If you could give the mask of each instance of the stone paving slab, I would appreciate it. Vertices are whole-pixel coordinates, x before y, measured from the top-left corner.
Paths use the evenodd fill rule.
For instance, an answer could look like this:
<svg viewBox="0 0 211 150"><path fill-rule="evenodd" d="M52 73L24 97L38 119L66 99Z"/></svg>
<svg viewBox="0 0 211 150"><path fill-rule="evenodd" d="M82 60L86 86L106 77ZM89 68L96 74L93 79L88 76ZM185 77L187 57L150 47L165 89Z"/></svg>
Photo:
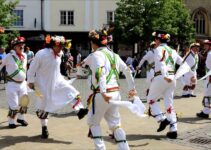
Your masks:
<svg viewBox="0 0 211 150"><path fill-rule="evenodd" d="M169 140L173 143L179 144L195 148L202 150L211 150L211 128L210 124L196 129L187 131L181 134L177 140Z"/></svg>
<svg viewBox="0 0 211 150"><path fill-rule="evenodd" d="M7 150L56 150L60 149L65 150L77 150L81 149L83 150L94 149L93 142L87 137L88 127L86 123L86 118L82 120L78 120L74 113L70 110L68 106L58 111L56 115L52 115L49 120L49 130L50 134L49 139L45 140L41 139L40 136L41 130L40 123L35 114L35 105L36 97L31 94L31 100L29 112L26 117L29 123L29 127L19 127L15 129L7 129L7 107L5 95L5 91L3 89L0 93L0 149ZM156 132L158 125L153 117L139 118L124 108L120 108L120 112L122 117L122 126L126 132L128 141L131 149L137 150L141 149L146 150L190 150L207 149L199 145L192 146L194 145L188 141L193 138L186 138L191 137L195 130L199 131L196 135L200 137L206 132L206 127L211 126L211 119L203 120L195 117L195 113L202 109L201 102L203 95L203 85L201 82L197 87L197 98L190 98L186 99L179 97L181 90L181 85L178 83L175 100L175 109L180 115L178 122L178 140L168 140L165 135L168 131L168 129L160 133ZM102 123L103 136L107 149L118 149L115 143L108 135L110 132L104 120ZM85 80L77 80L74 84L81 93L82 97L86 97L89 92L85 86ZM136 80L138 93L140 97L144 97L145 87L144 80L140 79L141 80ZM122 93L124 100L127 89L123 88ZM122 87L127 87L126 86L122 79L121 82ZM163 110L163 102L161 99L161 107ZM204 132L201 132L202 128Z"/></svg>

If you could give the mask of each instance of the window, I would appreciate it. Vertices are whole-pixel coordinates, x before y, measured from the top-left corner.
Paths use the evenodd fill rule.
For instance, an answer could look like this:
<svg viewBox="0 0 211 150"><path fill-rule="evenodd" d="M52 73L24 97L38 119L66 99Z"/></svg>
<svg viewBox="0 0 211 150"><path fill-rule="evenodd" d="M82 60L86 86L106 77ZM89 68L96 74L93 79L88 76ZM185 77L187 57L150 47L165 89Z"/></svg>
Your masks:
<svg viewBox="0 0 211 150"><path fill-rule="evenodd" d="M22 27L23 25L23 10L13 10L13 13L18 17L17 20L13 23L13 27L14 26Z"/></svg>
<svg viewBox="0 0 211 150"><path fill-rule="evenodd" d="M63 25L74 25L74 11L60 11L60 24Z"/></svg>
<svg viewBox="0 0 211 150"><path fill-rule="evenodd" d="M114 11L108 11L107 14L107 24L111 24L109 23L114 22Z"/></svg>
<svg viewBox="0 0 211 150"><path fill-rule="evenodd" d="M199 34L205 34L205 27L206 29L205 20L205 16L203 12L199 11L196 13L195 12L194 20L195 24L193 25L195 25L196 33Z"/></svg>

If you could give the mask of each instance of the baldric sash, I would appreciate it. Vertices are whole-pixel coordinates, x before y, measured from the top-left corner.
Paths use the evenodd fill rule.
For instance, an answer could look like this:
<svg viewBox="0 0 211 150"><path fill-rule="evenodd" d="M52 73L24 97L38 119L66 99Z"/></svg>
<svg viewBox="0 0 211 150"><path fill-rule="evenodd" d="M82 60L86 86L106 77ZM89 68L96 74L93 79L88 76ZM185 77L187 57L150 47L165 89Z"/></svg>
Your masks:
<svg viewBox="0 0 211 150"><path fill-rule="evenodd" d="M23 65L24 61L19 61L13 54L12 56L13 58L18 67L12 74L8 75L9 78L13 78L15 76L21 71L23 71L25 74L26 71L23 67Z"/></svg>

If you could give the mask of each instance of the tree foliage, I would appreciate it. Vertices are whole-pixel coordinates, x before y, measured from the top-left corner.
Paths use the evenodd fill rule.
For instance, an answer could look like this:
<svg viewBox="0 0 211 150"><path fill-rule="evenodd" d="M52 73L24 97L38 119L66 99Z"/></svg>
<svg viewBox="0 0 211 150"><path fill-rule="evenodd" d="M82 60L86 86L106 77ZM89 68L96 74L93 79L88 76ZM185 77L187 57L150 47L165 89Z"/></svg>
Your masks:
<svg viewBox="0 0 211 150"><path fill-rule="evenodd" d="M193 25L193 21L191 19L189 12L182 1L183 0L120 0L117 4L118 8L116 9L115 16L116 32L115 36L119 39L123 41L127 41L130 43L145 41L150 42L152 33L154 31L157 29L161 29L166 31L175 37L181 42L185 41L189 41L193 39L195 32Z"/></svg>
<svg viewBox="0 0 211 150"><path fill-rule="evenodd" d="M17 19L17 17L14 13L13 15L13 11L15 7L18 3L18 1L16 0L11 1L5 0L0 0L0 27L4 27L6 29L12 26L13 22ZM12 32L5 32L0 34L0 46L2 47L6 47L9 41L19 34L18 31L13 30Z"/></svg>

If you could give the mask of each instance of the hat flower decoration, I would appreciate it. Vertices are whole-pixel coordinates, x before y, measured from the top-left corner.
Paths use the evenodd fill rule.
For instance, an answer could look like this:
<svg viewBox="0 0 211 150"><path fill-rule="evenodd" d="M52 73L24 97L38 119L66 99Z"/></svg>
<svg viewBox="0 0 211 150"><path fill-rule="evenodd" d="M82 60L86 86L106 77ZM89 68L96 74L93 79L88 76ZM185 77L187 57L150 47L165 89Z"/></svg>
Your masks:
<svg viewBox="0 0 211 150"><path fill-rule="evenodd" d="M65 40L64 36L53 36L47 35L45 39L46 44L51 44L51 43L57 46L60 45L65 45L66 43L66 38Z"/></svg>

